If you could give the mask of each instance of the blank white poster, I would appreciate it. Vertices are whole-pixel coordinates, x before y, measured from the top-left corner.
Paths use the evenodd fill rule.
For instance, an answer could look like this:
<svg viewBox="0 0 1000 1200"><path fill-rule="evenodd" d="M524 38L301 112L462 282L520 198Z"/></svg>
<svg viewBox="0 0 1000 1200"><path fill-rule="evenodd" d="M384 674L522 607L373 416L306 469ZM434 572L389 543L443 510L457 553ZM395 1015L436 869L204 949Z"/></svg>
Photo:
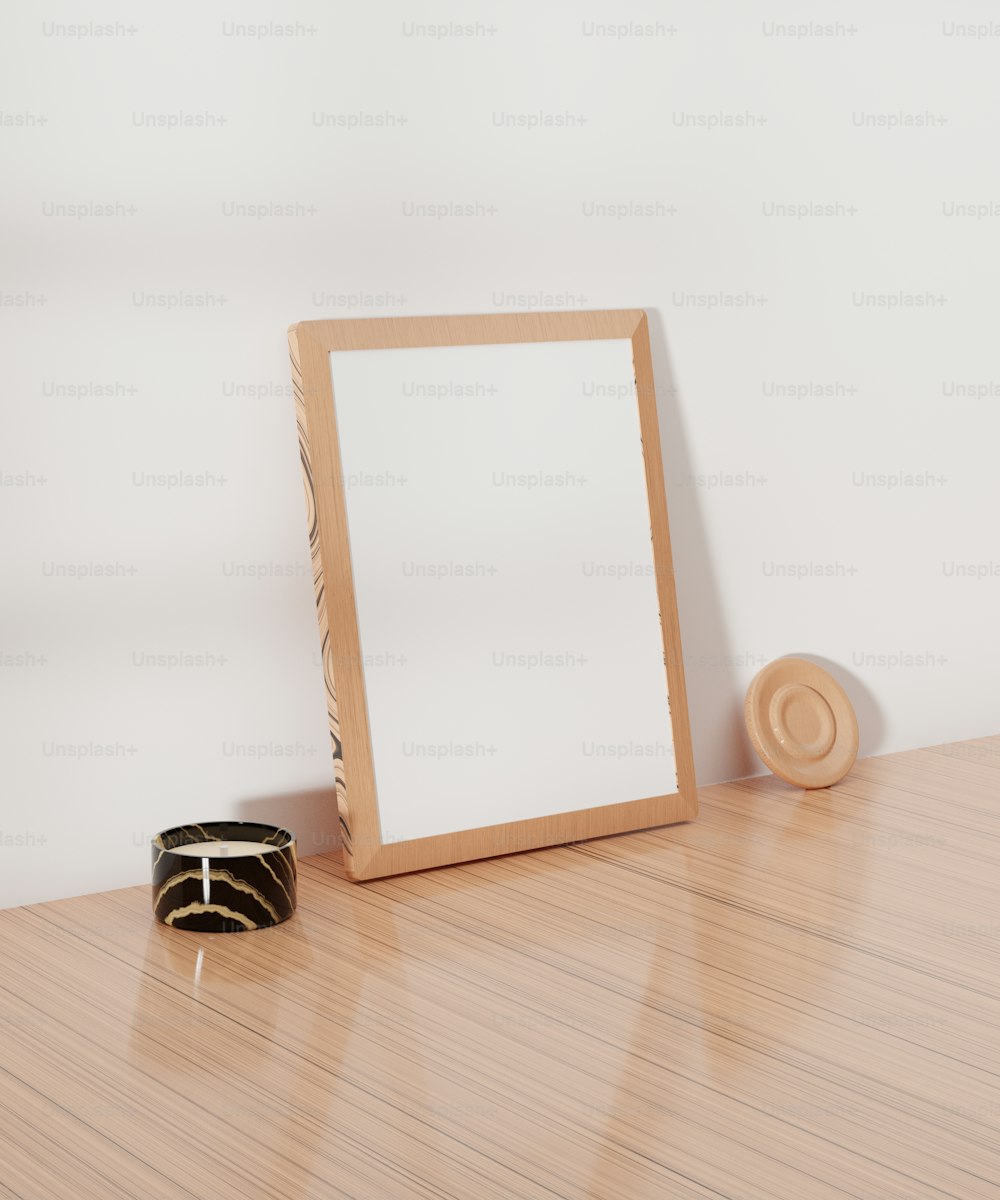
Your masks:
<svg viewBox="0 0 1000 1200"><path fill-rule="evenodd" d="M614 340L333 352L330 356L380 820L384 841L405 840L673 793L677 787L631 342Z"/></svg>

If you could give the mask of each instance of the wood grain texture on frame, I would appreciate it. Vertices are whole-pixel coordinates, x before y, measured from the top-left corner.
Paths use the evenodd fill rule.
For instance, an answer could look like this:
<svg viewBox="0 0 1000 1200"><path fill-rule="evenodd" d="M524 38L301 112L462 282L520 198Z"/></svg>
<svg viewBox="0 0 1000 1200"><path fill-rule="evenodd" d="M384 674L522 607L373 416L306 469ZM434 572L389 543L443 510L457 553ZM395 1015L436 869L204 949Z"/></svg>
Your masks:
<svg viewBox="0 0 1000 1200"><path fill-rule="evenodd" d="M314 321L299 322L288 333L310 528L310 537L345 866L349 878L363 880L689 820L697 814L697 802L647 321L643 310ZM329 354L335 351L597 340L626 338L631 341L649 508L651 536L678 783L676 793L398 842L382 842L348 534L345 491L336 423Z"/></svg>

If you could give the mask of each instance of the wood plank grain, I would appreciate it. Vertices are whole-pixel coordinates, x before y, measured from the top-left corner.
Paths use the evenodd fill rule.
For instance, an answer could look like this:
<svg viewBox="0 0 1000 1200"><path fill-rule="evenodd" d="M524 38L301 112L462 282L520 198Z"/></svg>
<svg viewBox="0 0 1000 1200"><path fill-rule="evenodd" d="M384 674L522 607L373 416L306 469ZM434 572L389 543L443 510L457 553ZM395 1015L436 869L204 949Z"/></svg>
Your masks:
<svg viewBox="0 0 1000 1200"><path fill-rule="evenodd" d="M631 1200L653 1197L771 1200L996 1198L1000 1169L1000 737L861 761L844 782L825 792L802 793L769 777L702 789L699 822L361 884L347 882L338 854L303 860L299 912L284 926L239 936L184 934L152 923L147 887L0 912L0 1195L30 1200L150 1197L384 1200L388 1198Z"/></svg>

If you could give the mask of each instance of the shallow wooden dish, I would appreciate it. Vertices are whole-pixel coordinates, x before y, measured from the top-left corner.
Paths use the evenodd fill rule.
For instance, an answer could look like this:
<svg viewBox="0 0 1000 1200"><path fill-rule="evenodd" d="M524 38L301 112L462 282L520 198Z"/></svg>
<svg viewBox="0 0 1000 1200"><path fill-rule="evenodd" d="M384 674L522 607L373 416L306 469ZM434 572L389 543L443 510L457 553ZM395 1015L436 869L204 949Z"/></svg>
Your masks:
<svg viewBox="0 0 1000 1200"><path fill-rule="evenodd" d="M835 784L847 774L857 758L859 739L857 720L848 696L828 672L808 660L786 656L768 664L752 680L746 696L745 721L754 748L767 767L780 778L796 786L808 789L824 788Z"/></svg>

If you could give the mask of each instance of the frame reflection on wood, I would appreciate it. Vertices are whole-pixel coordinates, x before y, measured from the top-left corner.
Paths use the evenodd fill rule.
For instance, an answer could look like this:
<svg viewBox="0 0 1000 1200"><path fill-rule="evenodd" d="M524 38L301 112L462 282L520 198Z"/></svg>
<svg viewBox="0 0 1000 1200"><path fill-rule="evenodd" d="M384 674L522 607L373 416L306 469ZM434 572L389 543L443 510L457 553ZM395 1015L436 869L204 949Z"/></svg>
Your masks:
<svg viewBox="0 0 1000 1200"><path fill-rule="evenodd" d="M697 807L647 322L642 310L596 312L310 321L292 326L289 336L345 865L350 878L361 880L692 819Z"/></svg>

